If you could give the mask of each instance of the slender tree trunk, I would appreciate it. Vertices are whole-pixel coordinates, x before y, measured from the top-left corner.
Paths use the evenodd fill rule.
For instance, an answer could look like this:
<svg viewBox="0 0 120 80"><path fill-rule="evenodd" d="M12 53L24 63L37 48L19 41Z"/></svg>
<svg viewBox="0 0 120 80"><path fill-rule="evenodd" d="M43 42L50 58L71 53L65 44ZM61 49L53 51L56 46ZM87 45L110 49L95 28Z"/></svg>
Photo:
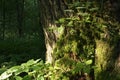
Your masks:
<svg viewBox="0 0 120 80"><path fill-rule="evenodd" d="M40 41L44 44L42 44L45 49L46 52L45 39L45 37L43 27L41 21L42 19L41 18L42 14L40 10L39 11L40 5L40 0L37 0L36 4L37 3L36 5L38 6L38 15L39 19L38 17L39 25L40 29L39 27L40 31L39 36L40 36L42 40ZM42 58L45 62L45 57L46 57L44 53L40 54L42 55Z"/></svg>
<svg viewBox="0 0 120 80"><path fill-rule="evenodd" d="M6 14L5 16L6 12L5 14L5 0L2 0L3 5L1 6L3 7L2 10L3 11L2 14L2 37L3 41L5 37L5 27L6 23L5 18Z"/></svg>
<svg viewBox="0 0 120 80"><path fill-rule="evenodd" d="M18 32L20 38L21 37L23 36L23 28L24 16L24 0L16 0L16 4L17 14L18 28Z"/></svg>

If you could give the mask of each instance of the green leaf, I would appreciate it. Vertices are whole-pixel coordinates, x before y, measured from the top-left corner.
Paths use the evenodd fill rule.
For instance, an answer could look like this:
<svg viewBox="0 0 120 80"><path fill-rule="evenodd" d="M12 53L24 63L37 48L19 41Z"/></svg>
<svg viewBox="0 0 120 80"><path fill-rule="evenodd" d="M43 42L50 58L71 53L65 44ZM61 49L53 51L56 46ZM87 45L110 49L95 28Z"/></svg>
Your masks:
<svg viewBox="0 0 120 80"><path fill-rule="evenodd" d="M18 69L15 73L15 75L18 75L23 72L29 72L29 67L25 67L25 68Z"/></svg>
<svg viewBox="0 0 120 80"><path fill-rule="evenodd" d="M85 62L86 64L87 65L88 65L92 64L92 60L89 60Z"/></svg>
<svg viewBox="0 0 120 80"><path fill-rule="evenodd" d="M103 28L107 28L107 26L103 24L102 27Z"/></svg>
<svg viewBox="0 0 120 80"><path fill-rule="evenodd" d="M86 7L76 7L76 9L80 10L81 9L86 9Z"/></svg>
<svg viewBox="0 0 120 80"><path fill-rule="evenodd" d="M15 76L15 79L18 80L22 80L22 77L19 76Z"/></svg>
<svg viewBox="0 0 120 80"><path fill-rule="evenodd" d="M36 79L39 80L45 80L43 76L40 76Z"/></svg>
<svg viewBox="0 0 120 80"><path fill-rule="evenodd" d="M19 66L15 66L9 69L8 70L8 71L6 72L11 73L18 71L21 67Z"/></svg>
<svg viewBox="0 0 120 80"><path fill-rule="evenodd" d="M84 16L82 17L89 16L91 14L84 12L86 13L80 12L78 12L77 15Z"/></svg>
<svg viewBox="0 0 120 80"><path fill-rule="evenodd" d="M96 11L100 8L91 8L90 11Z"/></svg>
<svg viewBox="0 0 120 80"><path fill-rule="evenodd" d="M61 26L57 28L57 30L59 34L57 35L63 34L64 30L64 28L65 27Z"/></svg>
<svg viewBox="0 0 120 80"><path fill-rule="evenodd" d="M26 63L21 64L21 66L29 66L35 64L39 61L40 61L40 59L34 60L32 59L30 60Z"/></svg>
<svg viewBox="0 0 120 80"><path fill-rule="evenodd" d="M20 66L15 66L9 69L3 73L1 74L0 79L6 79L11 76L12 76L12 74L20 69Z"/></svg>
<svg viewBox="0 0 120 80"><path fill-rule="evenodd" d="M66 25L69 26L73 26L73 21L71 21Z"/></svg>
<svg viewBox="0 0 120 80"><path fill-rule="evenodd" d="M59 23L64 23L65 21L64 17L63 19L62 17L60 20L59 18Z"/></svg>
<svg viewBox="0 0 120 80"><path fill-rule="evenodd" d="M34 70L40 70L40 66L32 66L31 68Z"/></svg>
<svg viewBox="0 0 120 80"><path fill-rule="evenodd" d="M60 23L58 22L60 21L55 21L56 24Z"/></svg>
<svg viewBox="0 0 120 80"><path fill-rule="evenodd" d="M7 71L5 72L2 74L1 73L0 80L3 80L8 78L13 75L11 74L13 73L7 73Z"/></svg>
<svg viewBox="0 0 120 80"><path fill-rule="evenodd" d="M31 76L29 75L27 75L23 77L23 80L31 80Z"/></svg>

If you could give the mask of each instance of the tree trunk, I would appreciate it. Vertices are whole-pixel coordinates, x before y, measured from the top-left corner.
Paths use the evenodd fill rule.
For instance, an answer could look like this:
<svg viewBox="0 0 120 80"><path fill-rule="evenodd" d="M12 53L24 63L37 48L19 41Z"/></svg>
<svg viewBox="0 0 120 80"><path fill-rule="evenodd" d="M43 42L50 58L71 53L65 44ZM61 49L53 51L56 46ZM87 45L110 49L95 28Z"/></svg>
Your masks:
<svg viewBox="0 0 120 80"><path fill-rule="evenodd" d="M16 1L16 5L17 13L17 17L18 27L17 25L18 29L18 34L20 38L23 36L23 27L24 17L24 13L23 15L24 11L24 0L19 0L21 1L17 0Z"/></svg>
<svg viewBox="0 0 120 80"><path fill-rule="evenodd" d="M5 0L2 0L3 5L2 6L2 38L4 41L5 35L5 29L6 21L5 18L6 17L5 13L6 15L5 10Z"/></svg>
<svg viewBox="0 0 120 80"><path fill-rule="evenodd" d="M116 37L120 36L119 35L116 31L116 35L115 33L114 36L110 36L110 34L108 34L107 30L106 33L102 36L104 36L104 38L100 40L96 40L96 55L95 59L96 63L95 64L97 68L95 68L96 80L108 80L108 79L112 80L116 80L120 79L120 77L117 76L120 75L120 70L119 72L120 68L120 49L119 51L120 47L120 39Z"/></svg>
<svg viewBox="0 0 120 80"><path fill-rule="evenodd" d="M50 63L52 63L53 59L52 53L55 46L56 38L57 36L55 32L53 31L55 30L50 30L50 28L52 28L56 27L55 21L61 17L65 15L64 10L64 9L68 7L67 4L66 0L37 0L39 1L40 15L40 23L43 28L45 37L46 49L47 49L46 54L46 61ZM106 77L108 77L107 74L110 74L109 69L113 70L114 70L115 66L114 61L115 63L115 58L111 58L111 56L116 55L114 52L114 48L116 44L116 43L111 45L109 44L113 42L111 41L115 41L113 40L109 41L111 37L110 36L105 30L106 33L104 35L104 39L107 39L107 41L105 40L96 40L96 49L95 54L96 52L95 57L95 66L96 64L97 68L95 68L95 74L99 74L98 75L98 76L102 74L103 71L105 75L106 73ZM72 3L76 0L69 0L68 3ZM119 58L118 56L116 64L120 63L119 62ZM93 80L94 78L94 70L91 75L93 76ZM97 80L101 80L99 79L98 79L97 75L95 75L96 79ZM114 64L112 66L110 64ZM105 76L103 75L102 75L103 77ZM114 35L117 36L119 35ZM112 69L110 68L112 67ZM105 80L107 80L106 78ZM117 66L118 68L118 65Z"/></svg>
<svg viewBox="0 0 120 80"><path fill-rule="evenodd" d="M101 72L106 70L106 69L108 58L112 53L111 54L112 49L111 49L109 44L108 43L101 40L97 40L99 41L96 41L96 64L95 64L97 68L95 71L97 71L95 73L99 75L97 76L101 75L98 73L102 73ZM98 77L97 78L98 80Z"/></svg>
<svg viewBox="0 0 120 80"><path fill-rule="evenodd" d="M39 22L43 25L41 25L43 28L45 37L46 49L47 49L46 54L46 60L48 63L52 63L53 59L52 53L55 46L56 38L57 35L56 34L54 31L55 30L51 30L50 32L50 28L52 28L56 27L55 21L61 17L64 16L64 12L63 12L65 4L64 6L64 3L60 0L37 0L39 1L40 15L40 21L42 22Z"/></svg>

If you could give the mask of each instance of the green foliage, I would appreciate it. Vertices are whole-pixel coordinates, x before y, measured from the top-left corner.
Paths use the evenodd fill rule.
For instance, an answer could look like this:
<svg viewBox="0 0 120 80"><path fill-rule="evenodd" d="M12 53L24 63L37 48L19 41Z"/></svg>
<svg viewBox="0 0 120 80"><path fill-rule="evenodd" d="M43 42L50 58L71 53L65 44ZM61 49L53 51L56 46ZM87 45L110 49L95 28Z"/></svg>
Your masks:
<svg viewBox="0 0 120 80"><path fill-rule="evenodd" d="M91 53L89 54L94 53L95 39L100 39L100 33L102 33L103 26L102 26L103 24L104 23L99 20L103 20L99 17L96 16L97 12L93 12L99 10L98 7L92 7L93 3L88 4L90 5L85 5L88 3L83 3L81 4L83 5L79 5L82 3L79 2L75 2L75 4L71 4L70 9L64 11L69 12L71 12L72 9L72 13L68 13L73 16L67 16L69 17L59 19L57 22L59 24L63 27L63 32L60 37L58 41L57 42L57 46L54 52L55 52L55 55L57 59L63 57L64 57L65 54L75 54L75 56L78 56L84 54L89 55L87 54ZM83 8L84 6L84 10ZM78 58L80 58L79 56Z"/></svg>
<svg viewBox="0 0 120 80"><path fill-rule="evenodd" d="M17 80L27 80L25 79L29 80L27 79L32 79L32 77L33 75L31 74L35 73L36 70L38 70L38 66L43 65L43 62L38 63L40 64L36 63L40 60L33 61L35 60L30 60L26 63L24 63L19 66L15 66L7 70L3 73L1 74L0 79L1 80L11 79L14 80L14 79ZM25 75L21 73L25 73L30 75ZM39 69L41 68L43 67L39 67ZM34 72L31 71L35 70L34 71ZM23 78L21 77L24 76ZM20 77L20 75L21 75L21 76ZM31 75L32 75L32 76L31 77Z"/></svg>
<svg viewBox="0 0 120 80"><path fill-rule="evenodd" d="M15 66L7 70L3 73L1 74L0 79L1 80L10 80L8 79L13 80L44 80L48 79L53 80L60 80L60 77L63 77L62 72L63 72L62 68L58 68L57 65L55 68L55 66L53 67L52 65L43 63L43 61L40 61L39 59L37 60L30 60L26 63L24 63L18 66Z"/></svg>
<svg viewBox="0 0 120 80"><path fill-rule="evenodd" d="M102 31L104 27L103 28L103 24L105 26L103 21L104 20L99 17L98 17L97 13L99 9L97 6L94 6L94 2L84 2L86 3L80 2L76 2L74 3L69 5L69 9L65 10L65 13L69 13L69 16L65 17L67 18L62 18L57 21L57 25L58 24L63 27L62 34L61 33L57 42L56 47L54 51L54 53L55 63L57 60L57 64L59 61L59 67L62 66L64 70L66 70L73 71L74 75L76 74L80 74L80 72L88 73L89 74L92 67L93 66L94 66L95 48L96 44L95 40L101 38L100 36L103 31Z"/></svg>
<svg viewBox="0 0 120 80"><path fill-rule="evenodd" d="M91 62L92 61L88 61L85 63L80 63L80 62L75 65L74 65L75 63L70 61L73 61L67 58L65 59L64 57L64 60L68 60L66 61L71 62L68 67L67 67L68 63L65 67L64 65L60 66L63 63L57 60L54 66L50 64L47 63L47 64L40 60L41 59L34 60L32 59L26 62L27 63L22 63L21 65L15 66L12 67L8 69L0 75L0 80L47 80L45 79L54 80L70 80L70 77L75 74L78 73L81 68L82 70L84 66L86 72L89 72L89 68L88 67ZM69 68L70 64L71 66L75 66L74 67L72 70ZM72 65L71 64L72 62Z"/></svg>

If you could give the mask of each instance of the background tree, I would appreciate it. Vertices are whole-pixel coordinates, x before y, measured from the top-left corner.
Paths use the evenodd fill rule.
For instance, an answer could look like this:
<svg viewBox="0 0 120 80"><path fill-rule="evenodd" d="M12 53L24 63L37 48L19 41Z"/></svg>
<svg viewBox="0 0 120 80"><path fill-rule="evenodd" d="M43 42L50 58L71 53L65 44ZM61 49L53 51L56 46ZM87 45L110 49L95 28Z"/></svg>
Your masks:
<svg viewBox="0 0 120 80"><path fill-rule="evenodd" d="M1 45L0 50L0 63L1 65L5 63L3 62L7 62L8 64L12 62L16 64L21 64L19 63L24 62L31 58L42 58L44 61L45 57L45 49L46 51L44 40L44 34L42 30L41 24L39 22L39 12L37 0L21 0L23 1L15 0L8 1L4 0L0 0L0 47Z"/></svg>

